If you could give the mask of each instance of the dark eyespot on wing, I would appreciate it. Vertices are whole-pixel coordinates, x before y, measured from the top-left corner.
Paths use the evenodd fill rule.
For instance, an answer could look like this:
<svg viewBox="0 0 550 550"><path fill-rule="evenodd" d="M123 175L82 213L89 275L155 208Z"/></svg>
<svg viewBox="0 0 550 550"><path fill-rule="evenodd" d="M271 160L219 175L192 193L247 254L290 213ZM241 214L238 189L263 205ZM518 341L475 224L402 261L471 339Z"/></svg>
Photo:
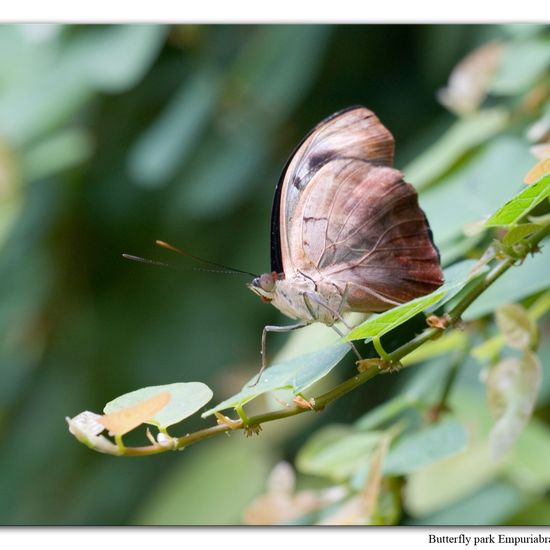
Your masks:
<svg viewBox="0 0 550 550"><path fill-rule="evenodd" d="M310 157L308 161L308 165L309 171L316 171L335 156L335 151L321 151L320 153L314 154Z"/></svg>
<svg viewBox="0 0 550 550"><path fill-rule="evenodd" d="M290 155L286 162L276 187L272 207L272 212L270 226L271 230L270 233L271 240L270 244L271 260L271 270L280 273L284 272L282 260L282 255L280 237L280 206L282 189L289 165L298 151L309 137L323 125L346 113L363 107L359 105L354 105L337 112L324 119L308 132L295 148ZM296 176L292 182L293 186L300 190L302 189L302 179ZM367 118L373 114L368 112Z"/></svg>
<svg viewBox="0 0 550 550"><path fill-rule="evenodd" d="M305 182L299 177L294 177L293 180L292 184L296 189L301 190L302 190L303 187L305 187Z"/></svg>
<svg viewBox="0 0 550 550"><path fill-rule="evenodd" d="M361 106L356 105L333 114L315 126L303 139L287 161L277 186L273 204L271 224L271 262L273 271L284 272L283 260L287 261L289 256L287 246L281 243L281 215L285 216L285 224L291 224L295 218L294 211L300 197L313 177L323 166L336 159L347 158L384 166L391 166L393 162L394 143L393 136L382 124L373 112Z"/></svg>

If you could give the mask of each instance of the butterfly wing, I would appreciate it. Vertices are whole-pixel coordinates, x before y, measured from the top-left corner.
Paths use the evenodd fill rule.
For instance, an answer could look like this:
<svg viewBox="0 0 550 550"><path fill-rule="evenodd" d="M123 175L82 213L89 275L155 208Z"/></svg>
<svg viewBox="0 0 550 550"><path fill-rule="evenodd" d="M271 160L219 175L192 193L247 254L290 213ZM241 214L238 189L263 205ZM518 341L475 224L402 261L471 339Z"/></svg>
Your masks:
<svg viewBox="0 0 550 550"><path fill-rule="evenodd" d="M403 181L401 173L391 167L394 140L376 117L361 130L367 134L362 140L358 138L358 126L351 125L352 131L348 137L349 126L338 124L336 129L327 129L337 118L321 124L322 139L311 134L297 151L298 158L290 161L281 192L281 242L282 260L286 277L300 272L317 282L322 281L336 286L341 294L346 292L348 309L356 311L380 311L435 290L443 281L439 259L426 218L419 206L415 189ZM318 158L318 151L323 151L326 161L321 164L311 162L310 157ZM336 151L331 151L330 142L336 143Z"/></svg>
<svg viewBox="0 0 550 550"><path fill-rule="evenodd" d="M443 278L438 256L425 215L418 205L417 194L413 187L403 181L401 173L393 168L378 166L358 160L340 160L330 162L318 171L302 194L295 210L296 216L289 228L289 240L290 260L297 270L317 281L325 281L337 286L341 293L346 292L349 309L356 311L381 311L433 291L442 284Z"/></svg>
<svg viewBox="0 0 550 550"><path fill-rule="evenodd" d="M316 172L326 164L337 158L355 158L381 165L391 166L393 162L394 148L393 136L381 123L373 112L361 106L354 106L331 115L321 122L308 133L290 157L284 169L277 186L272 210L271 229L271 269L277 273L286 272L292 267L284 259L289 257L288 243L285 237L289 223L295 218L294 213L300 195Z"/></svg>

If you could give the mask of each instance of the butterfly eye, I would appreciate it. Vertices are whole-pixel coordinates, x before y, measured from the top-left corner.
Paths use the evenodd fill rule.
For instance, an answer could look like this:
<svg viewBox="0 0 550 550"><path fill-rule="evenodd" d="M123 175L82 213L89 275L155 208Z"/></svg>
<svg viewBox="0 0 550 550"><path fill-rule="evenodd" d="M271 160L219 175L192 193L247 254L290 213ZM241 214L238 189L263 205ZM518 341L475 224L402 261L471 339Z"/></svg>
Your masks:
<svg viewBox="0 0 550 550"><path fill-rule="evenodd" d="M275 286L275 282L273 277L271 273L266 273L254 279L253 285L258 287L267 292L272 292Z"/></svg>

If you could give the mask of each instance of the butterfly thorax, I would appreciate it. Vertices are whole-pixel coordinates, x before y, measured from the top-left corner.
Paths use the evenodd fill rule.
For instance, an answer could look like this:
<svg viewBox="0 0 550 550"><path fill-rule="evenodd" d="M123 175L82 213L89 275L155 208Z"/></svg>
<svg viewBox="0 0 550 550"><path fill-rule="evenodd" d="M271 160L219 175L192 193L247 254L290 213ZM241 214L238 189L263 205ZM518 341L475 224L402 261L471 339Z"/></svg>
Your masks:
<svg viewBox="0 0 550 550"><path fill-rule="evenodd" d="M283 277L274 273L272 274L265 274L255 279L249 287L265 301L270 303L290 318L302 320L308 322L320 322L331 326L338 320L343 298L338 288L332 284L321 281L315 281L311 278L298 274Z"/></svg>

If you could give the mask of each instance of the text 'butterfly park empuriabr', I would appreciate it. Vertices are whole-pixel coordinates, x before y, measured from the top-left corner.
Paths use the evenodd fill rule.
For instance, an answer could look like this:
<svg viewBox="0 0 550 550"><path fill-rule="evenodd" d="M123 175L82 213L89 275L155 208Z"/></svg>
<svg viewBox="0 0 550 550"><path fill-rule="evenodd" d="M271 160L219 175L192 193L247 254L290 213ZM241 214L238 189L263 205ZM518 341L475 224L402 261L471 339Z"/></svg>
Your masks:
<svg viewBox="0 0 550 550"><path fill-rule="evenodd" d="M341 333L334 325L338 321L344 322L343 315L348 312L381 312L413 299L430 293L443 284L443 273L426 216L419 206L416 190L403 180L401 172L393 168L394 138L373 112L362 106L355 106L334 114L321 122L306 136L287 162L276 189L271 219L271 272L255 278L248 286L265 301L269 302L286 315L300 322L287 326L265 326L262 336L262 371L266 365L266 333L290 331L320 321Z"/></svg>

